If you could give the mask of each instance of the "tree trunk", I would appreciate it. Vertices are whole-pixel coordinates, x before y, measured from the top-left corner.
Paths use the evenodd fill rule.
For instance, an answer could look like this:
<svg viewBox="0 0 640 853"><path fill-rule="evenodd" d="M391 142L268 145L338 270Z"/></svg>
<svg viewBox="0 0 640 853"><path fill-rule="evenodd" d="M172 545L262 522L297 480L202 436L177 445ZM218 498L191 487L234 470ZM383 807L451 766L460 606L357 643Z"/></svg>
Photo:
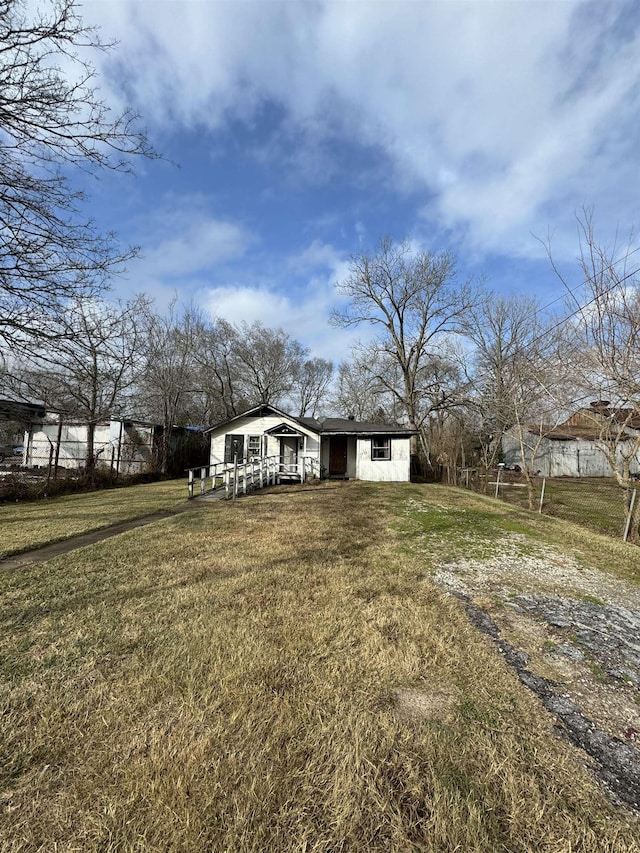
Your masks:
<svg viewBox="0 0 640 853"><path fill-rule="evenodd" d="M85 466L86 472L93 472L95 469L95 463L96 463L94 451L95 437L95 430L96 426L95 422L89 422L87 425L87 442Z"/></svg>

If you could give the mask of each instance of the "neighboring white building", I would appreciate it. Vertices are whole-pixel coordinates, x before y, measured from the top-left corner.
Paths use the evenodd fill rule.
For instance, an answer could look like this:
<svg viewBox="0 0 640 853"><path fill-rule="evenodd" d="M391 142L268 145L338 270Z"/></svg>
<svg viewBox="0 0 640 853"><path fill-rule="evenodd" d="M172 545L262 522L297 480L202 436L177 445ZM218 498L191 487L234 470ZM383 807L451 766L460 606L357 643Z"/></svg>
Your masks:
<svg viewBox="0 0 640 853"><path fill-rule="evenodd" d="M154 455L155 425L146 422L119 420L110 420L96 425L94 439L94 456L99 467L107 467L115 473L126 474L135 474L147 471L152 467ZM25 465L45 467L51 463L67 469L76 469L85 466L87 451L87 425L83 423L62 421L55 415L48 420L33 424L30 431L25 433Z"/></svg>
<svg viewBox="0 0 640 853"><path fill-rule="evenodd" d="M622 456L630 454L640 432L640 416L628 409L610 409L606 403L594 402L591 407L580 409L563 423L556 426L527 426L523 435L528 461L535 451L533 462L528 467L546 477L613 477L613 471L604 447L613 440L607 436L616 435L620 429L627 438L620 441L616 449L616 457L621 468ZM518 431L515 427L503 434L502 445L504 462L508 466L523 466ZM631 459L630 474L640 473L640 452Z"/></svg>
<svg viewBox="0 0 640 853"><path fill-rule="evenodd" d="M302 457L318 461L323 477L393 482L410 480L410 439L415 432L405 427L358 422L352 419L328 418L321 421L312 418L294 417L270 405L257 406L210 429L211 449L210 464L231 463L236 456L239 461L269 456L278 456L282 464L296 465Z"/></svg>

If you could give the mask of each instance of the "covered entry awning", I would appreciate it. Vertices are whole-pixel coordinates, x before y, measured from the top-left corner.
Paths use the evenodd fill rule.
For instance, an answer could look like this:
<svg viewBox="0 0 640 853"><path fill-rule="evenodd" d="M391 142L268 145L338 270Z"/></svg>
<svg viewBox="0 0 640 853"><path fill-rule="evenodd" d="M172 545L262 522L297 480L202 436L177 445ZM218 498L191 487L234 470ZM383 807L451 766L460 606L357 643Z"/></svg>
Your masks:
<svg viewBox="0 0 640 853"><path fill-rule="evenodd" d="M274 437L291 437L306 438L306 433L296 429L289 425L284 423L282 423L264 431L266 435L270 435Z"/></svg>
<svg viewBox="0 0 640 853"><path fill-rule="evenodd" d="M265 436L280 439L280 451L281 457L286 452L285 448L289 448L297 463L297 454L300 449L304 456L307 451L307 442L308 436L306 432L300 430L289 424L283 422L265 431Z"/></svg>

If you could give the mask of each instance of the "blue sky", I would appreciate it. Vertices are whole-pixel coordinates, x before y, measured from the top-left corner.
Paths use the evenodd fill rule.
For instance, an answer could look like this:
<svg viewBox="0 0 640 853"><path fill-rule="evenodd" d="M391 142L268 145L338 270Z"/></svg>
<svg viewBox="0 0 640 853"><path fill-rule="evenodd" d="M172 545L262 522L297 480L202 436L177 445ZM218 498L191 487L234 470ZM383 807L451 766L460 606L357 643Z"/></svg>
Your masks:
<svg viewBox="0 0 640 853"><path fill-rule="evenodd" d="M334 283L346 274L350 255L373 247L385 233L428 250L451 249L457 257L461 277L485 275L489 287L506 292L535 293L546 303L561 293L536 235L544 239L551 230L557 258L571 267L577 252L575 211L593 205L597 231L604 242L640 223L640 6L636 2L506 1L305 0L83 0L82 17L120 44L110 54L95 56L103 96L116 107L132 106L142 114L153 144L167 160L137 163L136 176L106 176L90 185L90 212L102 226L117 230L123 241L141 245L143 255L129 265L127 277L114 283L117 296L144 290L166 307L173 293L217 316L281 326L311 348L312 354L339 360L345 358L355 335L328 326L327 317L337 298Z"/></svg>

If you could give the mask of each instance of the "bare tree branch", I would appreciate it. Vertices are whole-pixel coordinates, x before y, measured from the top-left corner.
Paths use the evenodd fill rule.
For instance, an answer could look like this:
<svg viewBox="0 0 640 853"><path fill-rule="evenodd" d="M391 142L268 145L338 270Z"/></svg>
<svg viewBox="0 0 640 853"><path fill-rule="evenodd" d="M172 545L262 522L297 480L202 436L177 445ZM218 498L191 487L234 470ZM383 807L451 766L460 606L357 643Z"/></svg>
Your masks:
<svg viewBox="0 0 640 853"><path fill-rule="evenodd" d="M0 0L0 340L19 348L29 336L51 337L51 318L59 315L67 299L94 296L106 287L110 276L121 271L137 249L120 249L114 234L99 232L92 221L81 214L84 192L74 188L69 178L75 168L93 174L105 170L130 171L133 155L156 156L143 133L135 129L138 117L129 111L114 116L95 89L96 71L85 57L88 51L110 49L78 16L76 0L49 2L45 11L34 11L21 0Z"/></svg>

